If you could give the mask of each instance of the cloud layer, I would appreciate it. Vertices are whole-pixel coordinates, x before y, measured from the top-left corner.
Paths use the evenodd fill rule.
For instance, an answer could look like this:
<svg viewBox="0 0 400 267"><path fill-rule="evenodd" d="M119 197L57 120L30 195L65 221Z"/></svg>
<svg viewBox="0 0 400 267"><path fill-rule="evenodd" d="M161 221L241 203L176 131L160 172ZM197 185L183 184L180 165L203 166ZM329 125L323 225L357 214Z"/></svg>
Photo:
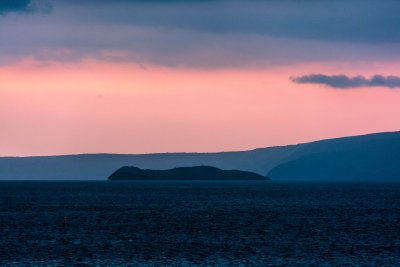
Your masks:
<svg viewBox="0 0 400 267"><path fill-rule="evenodd" d="M50 13L52 9L52 4L53 3L48 0L4 0L0 1L0 15L4 15L8 13L33 13L37 12L44 13Z"/></svg>
<svg viewBox="0 0 400 267"><path fill-rule="evenodd" d="M400 60L400 17L397 12L400 8L400 1L390 0L384 1L368 0L328 1L304 0L255 0L249 1L239 0L106 0L5 0L0 2L0 41L0 65L19 58L30 57L39 60L79 60L88 58L129 61L170 66L209 67L232 67L254 65L277 65L297 63L347 60L351 61ZM123 55L123 57L105 57L104 54Z"/></svg>
<svg viewBox="0 0 400 267"><path fill-rule="evenodd" d="M18 9L23 10L30 5L38 5L51 4L55 9L64 8L75 9L74 19L98 21L131 25L193 30L217 34L237 33L242 34L258 34L279 37L289 37L309 39L354 42L369 42L400 43L400 18L397 13L400 8L400 2L393 0L380 1L376 0L322 1L309 0L305 1L291 0L278 1L272 0L259 1L227 0L202 1L196 0L187 1L177 0L170 1L156 0L147 1L139 0L85 0L81 1L75 0L5 0L0 6L0 10Z"/></svg>
<svg viewBox="0 0 400 267"><path fill-rule="evenodd" d="M19 12L28 10L30 2L30 0L3 0L1 1L0 2L0 15L3 14L10 12Z"/></svg>
<svg viewBox="0 0 400 267"><path fill-rule="evenodd" d="M341 89L349 89L363 87L383 87L393 89L400 88L400 77L396 76L389 76L375 75L370 78L369 79L365 77L360 75L351 77L344 75L333 75L313 74L302 76L296 77L292 77L291 80L296 83L303 84L320 84L328 86L332 88Z"/></svg>

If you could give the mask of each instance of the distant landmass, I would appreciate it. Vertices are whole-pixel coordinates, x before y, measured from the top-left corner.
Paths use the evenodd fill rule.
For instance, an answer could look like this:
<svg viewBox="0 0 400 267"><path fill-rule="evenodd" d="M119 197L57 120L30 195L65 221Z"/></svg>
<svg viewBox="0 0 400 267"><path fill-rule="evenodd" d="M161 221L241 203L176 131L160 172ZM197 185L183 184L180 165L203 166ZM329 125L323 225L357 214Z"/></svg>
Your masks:
<svg viewBox="0 0 400 267"><path fill-rule="evenodd" d="M210 153L173 153L124 155L118 154L91 154L56 156L32 157L0 157L0 180L104 180L113 172L123 166L135 166L139 168L165 170L178 167L211 166L225 170L232 169L253 172L269 177L274 181L286 180L333 181L400 181L400 132L381 133L331 139L294 145L255 149L249 151Z"/></svg>
<svg viewBox="0 0 400 267"><path fill-rule="evenodd" d="M301 147L289 157L268 172L268 175L274 179L283 180L344 181L400 181L400 132L386 133L336 139L326 140L310 143L308 145Z"/></svg>
<svg viewBox="0 0 400 267"><path fill-rule="evenodd" d="M157 170L141 169L137 167L130 166L132 167L125 166L117 170L107 178L110 180L142 180L270 180L266 177L252 172L236 170L223 170L213 167L207 166L182 167L165 170Z"/></svg>

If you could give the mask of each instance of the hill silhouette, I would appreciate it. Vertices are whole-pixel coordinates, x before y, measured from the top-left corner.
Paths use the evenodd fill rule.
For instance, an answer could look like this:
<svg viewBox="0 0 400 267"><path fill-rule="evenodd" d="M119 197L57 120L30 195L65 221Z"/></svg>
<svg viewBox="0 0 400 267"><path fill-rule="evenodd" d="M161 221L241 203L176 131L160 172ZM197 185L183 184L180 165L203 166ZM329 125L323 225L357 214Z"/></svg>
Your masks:
<svg viewBox="0 0 400 267"><path fill-rule="evenodd" d="M299 149L289 157L282 163L278 165L268 172L271 177L281 180L294 180L337 181L341 180L346 181L400 181L400 133L396 133L380 134L320 141L312 143Z"/></svg>
<svg viewBox="0 0 400 267"><path fill-rule="evenodd" d="M270 177L275 181L284 180L314 180L322 181L353 180L375 180L379 181L388 180L400 180L400 132L390 132L331 139L294 145L256 149L248 151L213 153L173 153L124 155L118 154L91 154L56 156L34 157L0 157L0 180L103 180L111 173L123 166L135 166L139 168L164 170L178 167L211 166L226 170L233 169L253 172Z"/></svg>

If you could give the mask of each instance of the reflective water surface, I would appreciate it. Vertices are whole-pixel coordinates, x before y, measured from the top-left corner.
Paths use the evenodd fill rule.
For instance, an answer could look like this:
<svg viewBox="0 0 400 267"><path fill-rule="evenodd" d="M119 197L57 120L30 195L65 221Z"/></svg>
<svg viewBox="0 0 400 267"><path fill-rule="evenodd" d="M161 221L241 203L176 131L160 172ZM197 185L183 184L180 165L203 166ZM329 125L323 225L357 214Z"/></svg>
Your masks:
<svg viewBox="0 0 400 267"><path fill-rule="evenodd" d="M298 183L252 182L105 182L0 182L0 266L79 266L106 265L133 266L137 265L154 266L166 265L175 266L211 265L222 266L333 266L342 265L355 266L400 266L400 184L362 183Z"/></svg>

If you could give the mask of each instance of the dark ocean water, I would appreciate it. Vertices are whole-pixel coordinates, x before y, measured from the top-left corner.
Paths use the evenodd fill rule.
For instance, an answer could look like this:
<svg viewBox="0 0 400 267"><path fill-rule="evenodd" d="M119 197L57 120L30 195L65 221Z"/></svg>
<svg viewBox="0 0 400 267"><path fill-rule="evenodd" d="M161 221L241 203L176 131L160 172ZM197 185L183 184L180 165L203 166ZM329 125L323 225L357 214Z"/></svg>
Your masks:
<svg viewBox="0 0 400 267"><path fill-rule="evenodd" d="M205 265L210 266L381 266L400 266L400 184L366 183L291 183L257 182L103 182L0 182L0 266L112 266L162 266L166 265L179 266Z"/></svg>

